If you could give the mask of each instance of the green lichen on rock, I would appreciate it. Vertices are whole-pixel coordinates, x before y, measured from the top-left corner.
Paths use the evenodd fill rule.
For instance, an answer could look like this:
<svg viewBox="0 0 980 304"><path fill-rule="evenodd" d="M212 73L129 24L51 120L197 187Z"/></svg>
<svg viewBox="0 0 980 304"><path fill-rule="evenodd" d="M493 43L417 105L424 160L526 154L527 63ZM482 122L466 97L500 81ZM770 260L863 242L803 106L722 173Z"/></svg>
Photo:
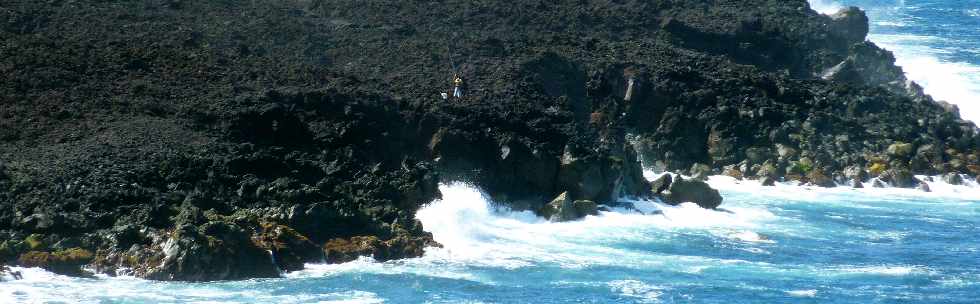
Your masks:
<svg viewBox="0 0 980 304"><path fill-rule="evenodd" d="M54 252L34 251L29 251L20 255L17 261L18 264L25 267L39 267L60 274L76 276L90 275L87 271L82 270L82 266L89 264L93 261L94 255L91 251L80 248L71 248Z"/></svg>

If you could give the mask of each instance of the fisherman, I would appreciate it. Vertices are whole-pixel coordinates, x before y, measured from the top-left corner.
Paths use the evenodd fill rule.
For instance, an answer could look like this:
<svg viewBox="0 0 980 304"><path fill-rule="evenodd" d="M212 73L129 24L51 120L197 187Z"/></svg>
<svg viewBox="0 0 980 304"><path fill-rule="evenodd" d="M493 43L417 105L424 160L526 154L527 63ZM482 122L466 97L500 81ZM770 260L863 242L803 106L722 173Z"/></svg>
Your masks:
<svg viewBox="0 0 980 304"><path fill-rule="evenodd" d="M631 75L628 79L627 87L626 92L624 97L624 101L631 101L634 91L635 78Z"/></svg>
<svg viewBox="0 0 980 304"><path fill-rule="evenodd" d="M463 81L459 75L457 74L458 75L454 75L453 86L454 86L453 93L453 97L459 99L457 98L462 98L463 93L462 91L462 87Z"/></svg>

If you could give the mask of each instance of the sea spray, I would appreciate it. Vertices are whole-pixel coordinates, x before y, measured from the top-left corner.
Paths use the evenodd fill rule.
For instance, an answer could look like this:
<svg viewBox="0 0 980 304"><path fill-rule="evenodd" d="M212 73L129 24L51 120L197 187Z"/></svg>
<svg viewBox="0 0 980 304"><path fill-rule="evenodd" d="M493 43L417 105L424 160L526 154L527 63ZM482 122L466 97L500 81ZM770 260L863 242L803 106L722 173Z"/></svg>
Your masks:
<svg viewBox="0 0 980 304"><path fill-rule="evenodd" d="M857 6L868 12L871 28L869 40L894 53L897 65L903 68L907 78L923 86L924 91L935 99L948 102L958 106L962 118L980 123L980 90L980 47L980 40L973 31L980 26L980 20L977 16L978 9L968 1L925 2L851 0L809 0L811 8L823 14L833 14L845 6Z"/></svg>

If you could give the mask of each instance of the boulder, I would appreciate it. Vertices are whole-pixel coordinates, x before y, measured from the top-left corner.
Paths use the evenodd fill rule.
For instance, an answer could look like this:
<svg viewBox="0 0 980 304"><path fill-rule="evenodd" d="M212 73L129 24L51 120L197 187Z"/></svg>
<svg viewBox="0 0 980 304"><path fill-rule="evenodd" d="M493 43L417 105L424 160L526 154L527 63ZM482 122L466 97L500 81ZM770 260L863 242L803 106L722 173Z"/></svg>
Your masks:
<svg viewBox="0 0 980 304"><path fill-rule="evenodd" d="M851 166L847 167L844 171L844 175L847 179L851 180L864 181L868 179L868 173L862 167L854 165L856 166Z"/></svg>
<svg viewBox="0 0 980 304"><path fill-rule="evenodd" d="M852 6L841 10L830 16L831 20L829 27L832 32L845 40L848 44L852 44L864 41L869 33L869 20L864 11L857 7Z"/></svg>
<svg viewBox="0 0 980 304"><path fill-rule="evenodd" d="M623 196L632 196L636 197L648 195L650 188L649 182L645 180L639 163L632 148L624 146L622 150L613 149L591 155L589 151L578 149L568 145L565 149L561 160L558 178L561 190L565 191L570 200L588 200L603 204L608 204Z"/></svg>
<svg viewBox="0 0 980 304"><path fill-rule="evenodd" d="M360 257L371 257L380 262L398 259L418 257L424 255L424 248L428 246L441 247L432 239L430 234L419 237L412 236L405 231L399 231L390 239L383 241L375 236L356 236L348 238L336 238L329 241L323 246L324 257L327 263L343 263L353 261Z"/></svg>
<svg viewBox="0 0 980 304"><path fill-rule="evenodd" d="M921 172L929 174L937 174L941 168L943 151L937 147L939 145L929 144L925 144L917 148L915 154L910 161L910 168L915 172Z"/></svg>
<svg viewBox="0 0 980 304"><path fill-rule="evenodd" d="M324 254L327 263L343 263L352 261L362 256L372 257L378 252L382 242L375 236L356 236L349 238L336 238L329 241L323 246Z"/></svg>
<svg viewBox="0 0 980 304"><path fill-rule="evenodd" d="M967 165L967 170L968 168L969 172L975 175L980 175L980 165L970 164L972 165ZM976 160L973 161L976 162Z"/></svg>
<svg viewBox="0 0 980 304"><path fill-rule="evenodd" d="M864 186L861 180L857 179L852 179L850 184L852 188L859 189L864 188Z"/></svg>
<svg viewBox="0 0 980 304"><path fill-rule="evenodd" d="M924 192L931 192L931 190L928 184L926 183L921 183L918 185L918 189Z"/></svg>
<svg viewBox="0 0 980 304"><path fill-rule="evenodd" d="M717 207L722 203L723 199L719 192L711 187L705 182L697 180L688 180L678 177L671 184L667 191L664 192L662 196L665 202L672 205L676 205L687 202L692 202L703 208L709 209L713 209Z"/></svg>
<svg viewBox="0 0 980 304"><path fill-rule="evenodd" d="M875 178L874 180L873 178L872 187L875 188L886 188L886 184L881 180L877 178Z"/></svg>
<svg viewBox="0 0 980 304"><path fill-rule="evenodd" d="M737 180L742 180L744 176L743 177L743 172L735 165L730 165L725 167L722 174L736 179Z"/></svg>
<svg viewBox="0 0 980 304"><path fill-rule="evenodd" d="M663 175L651 182L651 188L653 194L659 194L668 189L673 179L671 174L663 174Z"/></svg>
<svg viewBox="0 0 980 304"><path fill-rule="evenodd" d="M271 252L276 264L280 270L287 271L302 270L306 262L318 262L322 260L323 256L323 251L306 237L295 230L287 226L266 222L258 225L259 229L252 240L260 247Z"/></svg>
<svg viewBox="0 0 980 304"><path fill-rule="evenodd" d="M772 162L767 160L759 167L755 175L760 178L775 178L779 176L779 173L777 168Z"/></svg>
<svg viewBox="0 0 980 304"><path fill-rule="evenodd" d="M712 173L711 167L705 164L699 163L695 163L689 170L690 175L693 179L700 180L707 180Z"/></svg>
<svg viewBox="0 0 980 304"><path fill-rule="evenodd" d="M816 169L809 171L806 176L810 184L821 187L826 187L828 188L832 187L836 187L836 184L833 179L824 174L822 170Z"/></svg>
<svg viewBox="0 0 980 304"><path fill-rule="evenodd" d="M541 216L555 222L560 222L576 220L589 215L598 215L598 206L595 202L588 200L571 200L567 193L563 193L547 204L538 212Z"/></svg>
<svg viewBox="0 0 980 304"><path fill-rule="evenodd" d="M909 170L900 168L894 168L887 170L881 174L880 178L881 180L890 184L895 187L904 188L912 188L918 185L919 181L913 176Z"/></svg>
<svg viewBox="0 0 980 304"><path fill-rule="evenodd" d="M909 143L898 142L890 145L887 149L888 155L893 157L900 158L905 158L910 156L913 150L913 145Z"/></svg>
<svg viewBox="0 0 980 304"><path fill-rule="evenodd" d="M54 252L30 251L22 254L17 261L19 265L26 267L39 267L58 274L73 276L87 276L91 274L81 269L81 267L90 263L93 261L94 255L91 251L79 248L73 248Z"/></svg>
<svg viewBox="0 0 980 304"><path fill-rule="evenodd" d="M868 171L870 175L874 177L878 177L886 171L888 167L886 164L878 162L877 162L870 165Z"/></svg>
<svg viewBox="0 0 980 304"><path fill-rule="evenodd" d="M750 164L761 164L772 157L772 153L770 149L765 147L750 147L745 150L745 155Z"/></svg>
<svg viewBox="0 0 980 304"><path fill-rule="evenodd" d="M794 148L786 145L780 144L776 145L777 149L777 153L779 157L780 160L788 160L795 157L798 153L797 149Z"/></svg>
<svg viewBox="0 0 980 304"><path fill-rule="evenodd" d="M775 179L772 177L766 176L762 181L762 186L775 186Z"/></svg>
<svg viewBox="0 0 980 304"><path fill-rule="evenodd" d="M948 173L942 176L943 181L949 184L954 185L960 185L963 183L963 179L961 175L957 173Z"/></svg>
<svg viewBox="0 0 980 304"><path fill-rule="evenodd" d="M251 278L271 278L279 276L279 272L268 251L256 245L245 230L234 224L221 221L212 221L199 226L187 224L180 226L168 235L159 246L162 255L158 265L149 265L144 277L152 280L183 281L202 281L231 280Z"/></svg>

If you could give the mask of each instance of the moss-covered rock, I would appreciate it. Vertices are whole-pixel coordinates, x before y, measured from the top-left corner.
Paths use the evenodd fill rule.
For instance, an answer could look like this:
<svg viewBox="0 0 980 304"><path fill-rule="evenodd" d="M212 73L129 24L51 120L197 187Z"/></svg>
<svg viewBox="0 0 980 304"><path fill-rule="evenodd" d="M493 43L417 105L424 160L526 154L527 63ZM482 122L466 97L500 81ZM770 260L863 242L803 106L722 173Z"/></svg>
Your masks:
<svg viewBox="0 0 980 304"><path fill-rule="evenodd" d="M40 267L55 273L73 276L85 276L91 274L81 268L93 261L94 255L91 251L79 248L72 248L55 252L31 251L21 254L17 261L18 264L25 267Z"/></svg>
<svg viewBox="0 0 980 304"><path fill-rule="evenodd" d="M806 178L810 184L822 187L835 187L836 185L833 179L825 174L822 170L816 169L807 173Z"/></svg>
<svg viewBox="0 0 980 304"><path fill-rule="evenodd" d="M374 257L380 250L382 243L376 236L356 236L349 238L338 238L328 241L323 247L325 259L329 263L341 263L353 261L360 257Z"/></svg>
<svg viewBox="0 0 980 304"><path fill-rule="evenodd" d="M257 246L271 252L279 268L284 271L302 270L305 263L322 261L324 252L306 237L290 227L269 222L265 222L260 225L256 235L252 237Z"/></svg>

